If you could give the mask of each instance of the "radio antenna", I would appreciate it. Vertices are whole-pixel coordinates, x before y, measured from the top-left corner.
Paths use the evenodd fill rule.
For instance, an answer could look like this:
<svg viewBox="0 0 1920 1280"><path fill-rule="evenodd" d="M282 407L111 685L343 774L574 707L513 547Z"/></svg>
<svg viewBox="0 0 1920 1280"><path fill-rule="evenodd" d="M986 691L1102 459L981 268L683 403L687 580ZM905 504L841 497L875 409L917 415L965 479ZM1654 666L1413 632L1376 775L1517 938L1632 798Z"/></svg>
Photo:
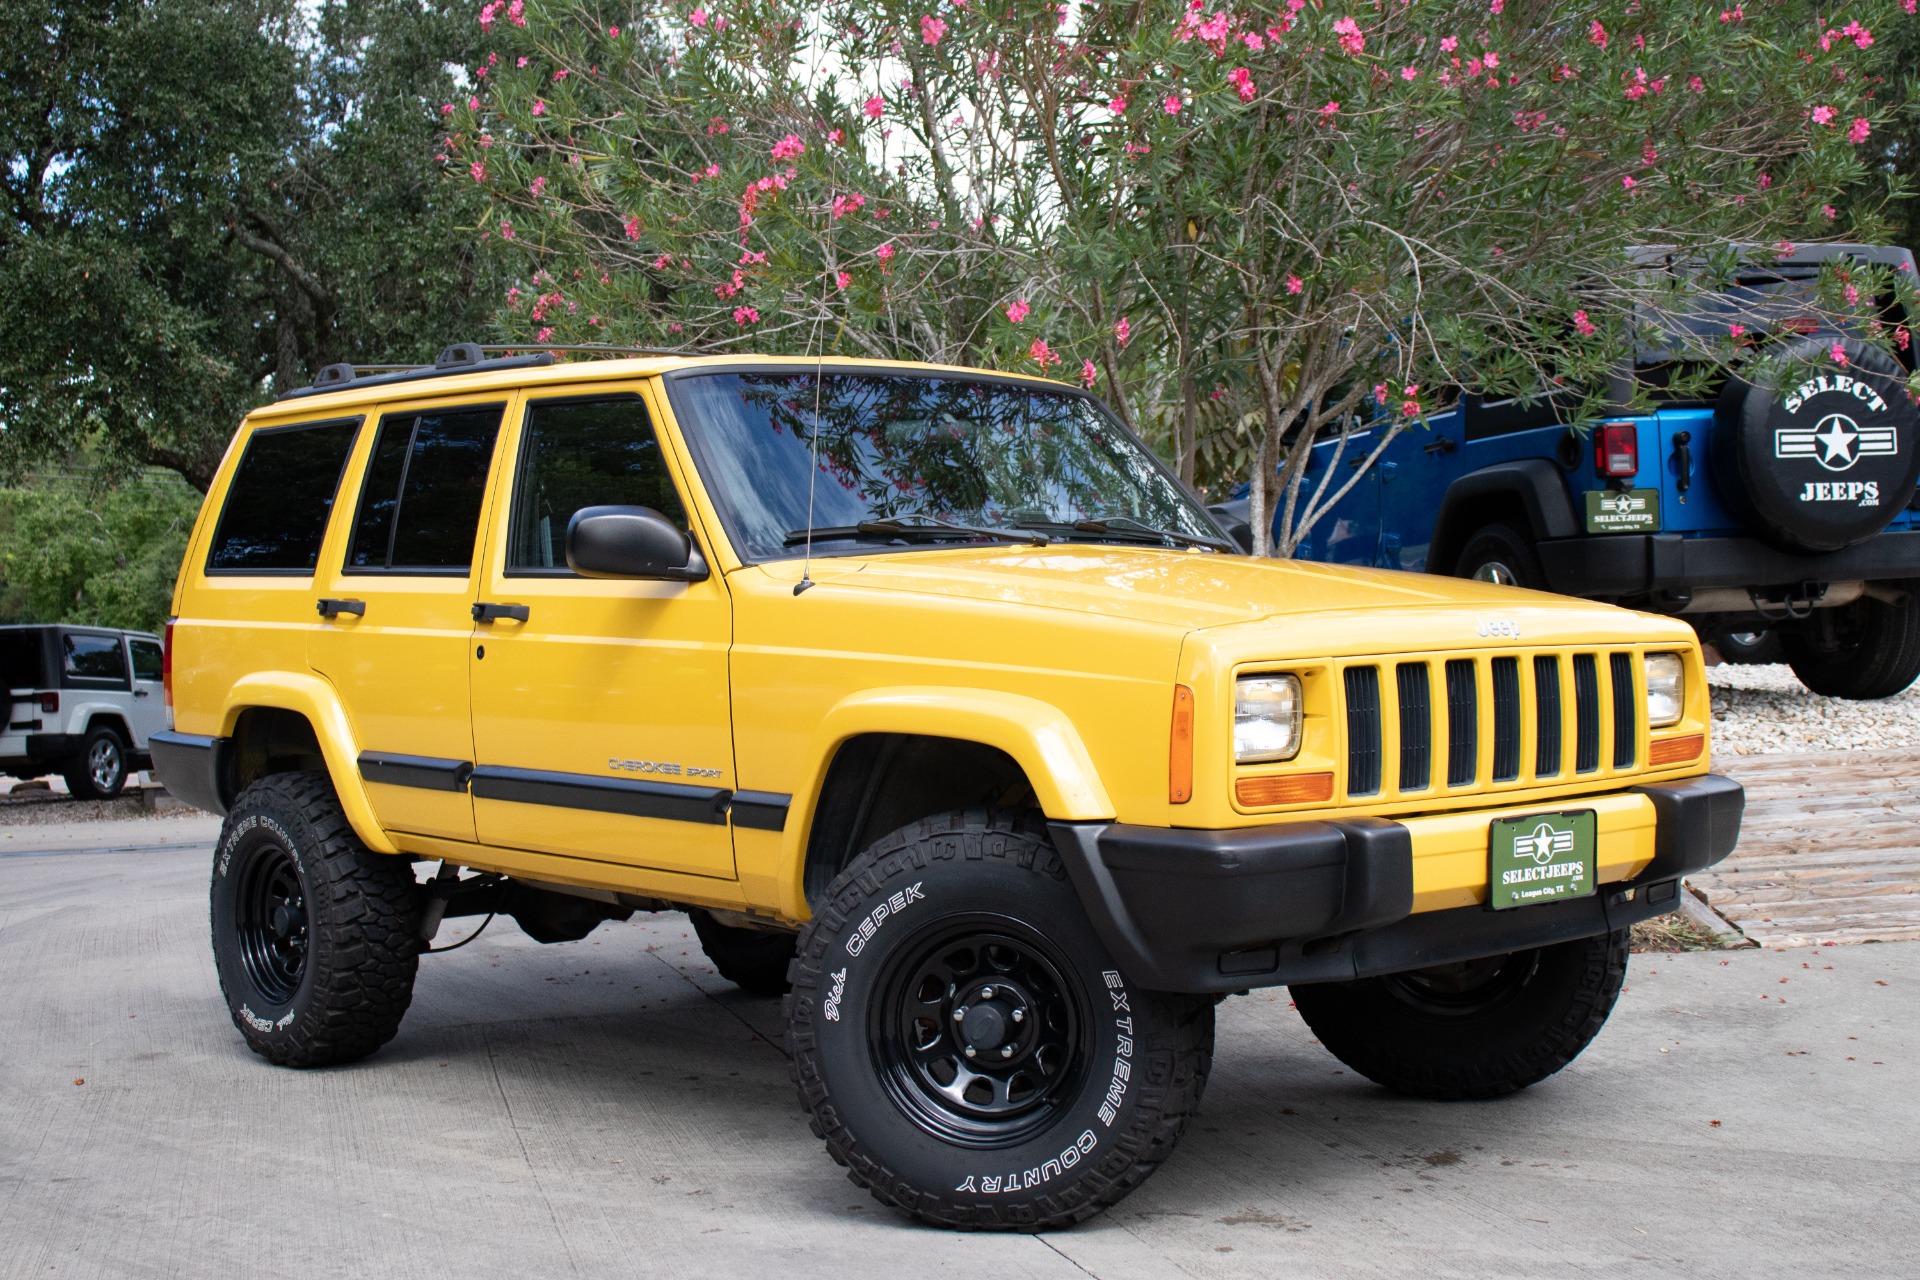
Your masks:
<svg viewBox="0 0 1920 1280"><path fill-rule="evenodd" d="M808 499L806 525L806 536L802 578L794 587L793 594L797 597L815 585L810 575L811 557L815 519L815 500L818 472L818 449L820 430L820 415L824 366L824 346L822 334L831 300L827 282L833 271L833 240L829 227L823 264L821 308L816 315L809 342L814 349L816 368L814 383L814 405L810 438Z"/></svg>

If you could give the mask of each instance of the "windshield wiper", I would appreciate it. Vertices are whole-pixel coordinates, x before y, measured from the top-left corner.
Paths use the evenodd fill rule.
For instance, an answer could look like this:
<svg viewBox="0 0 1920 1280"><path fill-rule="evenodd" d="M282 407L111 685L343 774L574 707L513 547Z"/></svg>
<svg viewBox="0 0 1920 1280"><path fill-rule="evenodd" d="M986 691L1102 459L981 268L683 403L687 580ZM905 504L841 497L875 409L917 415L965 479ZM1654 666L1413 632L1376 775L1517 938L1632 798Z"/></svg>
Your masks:
<svg viewBox="0 0 1920 1280"><path fill-rule="evenodd" d="M866 520L850 526L829 526L788 531L783 542L789 547L807 542L839 538L934 539L959 537L984 538L1042 546L1050 540L1045 535L1016 529L964 525L928 516L914 516Z"/></svg>
<svg viewBox="0 0 1920 1280"><path fill-rule="evenodd" d="M1160 541L1180 546L1195 546L1224 551L1234 550L1232 546L1224 541L1155 527L1123 514L1100 519L1069 522L1019 521L1019 528L1050 529L1103 537L1123 537L1131 540Z"/></svg>

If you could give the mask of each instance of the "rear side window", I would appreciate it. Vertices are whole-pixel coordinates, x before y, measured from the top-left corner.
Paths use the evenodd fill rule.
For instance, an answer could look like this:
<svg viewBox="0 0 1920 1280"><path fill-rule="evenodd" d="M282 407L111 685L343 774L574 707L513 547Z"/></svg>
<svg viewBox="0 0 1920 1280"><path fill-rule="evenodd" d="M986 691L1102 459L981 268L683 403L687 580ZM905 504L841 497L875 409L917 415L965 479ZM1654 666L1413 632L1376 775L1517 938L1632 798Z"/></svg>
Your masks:
<svg viewBox="0 0 1920 1280"><path fill-rule="evenodd" d="M45 653L47 631L29 628L15 629L0 629L0 689L10 690L15 689L31 690L42 686L47 677Z"/></svg>
<svg viewBox="0 0 1920 1280"><path fill-rule="evenodd" d="M529 408L515 490L506 569L510 573L566 572L565 535L571 516L582 507L607 504L652 507L685 531L687 524L684 508L668 471L655 430L643 401L632 395L614 398L536 403Z"/></svg>
<svg viewBox="0 0 1920 1280"><path fill-rule="evenodd" d="M160 681L163 675L163 653L159 645L149 641L131 640L129 646L135 680Z"/></svg>
<svg viewBox="0 0 1920 1280"><path fill-rule="evenodd" d="M66 635L63 646L63 671L71 679L124 683L127 679L127 669L120 638L112 636Z"/></svg>
<svg viewBox="0 0 1920 1280"><path fill-rule="evenodd" d="M465 574L469 571L502 407L495 405L383 416L364 480L346 571Z"/></svg>
<svg viewBox="0 0 1920 1280"><path fill-rule="evenodd" d="M347 458L361 420L355 419L258 430L251 436L228 490L207 563L208 572L243 573L312 573Z"/></svg>

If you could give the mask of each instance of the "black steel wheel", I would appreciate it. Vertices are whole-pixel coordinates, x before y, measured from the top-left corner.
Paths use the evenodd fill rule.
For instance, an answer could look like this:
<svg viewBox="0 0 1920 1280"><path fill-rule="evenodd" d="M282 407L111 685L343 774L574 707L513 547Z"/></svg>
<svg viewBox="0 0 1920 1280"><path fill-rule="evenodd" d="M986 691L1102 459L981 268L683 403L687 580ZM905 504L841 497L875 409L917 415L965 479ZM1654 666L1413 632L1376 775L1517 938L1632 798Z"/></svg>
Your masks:
<svg viewBox="0 0 1920 1280"><path fill-rule="evenodd" d="M870 1034L876 1064L902 1110L933 1135L967 1145L998 1146L1016 1142L1045 1124L1086 1080L1091 1009L1088 994L1048 944L1019 920L984 915L955 923L925 942L896 969L872 1009Z"/></svg>
<svg viewBox="0 0 1920 1280"><path fill-rule="evenodd" d="M1497 1098L1536 1083L1568 1065L1600 1031L1622 988L1628 953L1628 934L1622 931L1502 955L1347 982L1296 985L1289 990L1296 1008L1323 1045L1350 1068L1383 1086L1413 1096L1449 1100Z"/></svg>
<svg viewBox="0 0 1920 1280"><path fill-rule="evenodd" d="M395 1035L410 1001L421 945L422 896L407 858L372 853L355 835L325 774L291 773L265 776L241 791L227 817L216 849L210 891L211 942L220 986L235 1025L251 1049L281 1066L319 1066L351 1061L371 1053Z"/></svg>
<svg viewBox="0 0 1920 1280"><path fill-rule="evenodd" d="M1037 1230L1079 1222L1126 1196L1167 1158L1197 1107L1211 1059L1212 999L1137 990L1118 972L1080 904L1042 820L1033 815L973 809L933 817L881 838L834 879L801 935L786 1007L795 1081L815 1132L857 1185L921 1221L948 1227Z"/></svg>

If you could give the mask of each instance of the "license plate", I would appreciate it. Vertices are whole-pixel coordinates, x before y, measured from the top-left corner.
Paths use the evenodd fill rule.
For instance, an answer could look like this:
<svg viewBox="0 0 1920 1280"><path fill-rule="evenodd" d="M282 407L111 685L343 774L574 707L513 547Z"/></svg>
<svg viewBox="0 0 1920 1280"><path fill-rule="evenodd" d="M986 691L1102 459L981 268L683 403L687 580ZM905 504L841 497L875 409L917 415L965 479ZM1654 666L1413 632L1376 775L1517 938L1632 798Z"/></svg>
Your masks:
<svg viewBox="0 0 1920 1280"><path fill-rule="evenodd" d="M1610 490L1590 491L1585 495L1585 529L1590 534L1641 532L1657 532L1660 528L1659 490L1655 489L1634 489L1626 492Z"/></svg>
<svg viewBox="0 0 1920 1280"><path fill-rule="evenodd" d="M1593 810L1531 815L1493 820L1490 827L1490 906L1496 910L1593 895L1596 891L1596 816Z"/></svg>

